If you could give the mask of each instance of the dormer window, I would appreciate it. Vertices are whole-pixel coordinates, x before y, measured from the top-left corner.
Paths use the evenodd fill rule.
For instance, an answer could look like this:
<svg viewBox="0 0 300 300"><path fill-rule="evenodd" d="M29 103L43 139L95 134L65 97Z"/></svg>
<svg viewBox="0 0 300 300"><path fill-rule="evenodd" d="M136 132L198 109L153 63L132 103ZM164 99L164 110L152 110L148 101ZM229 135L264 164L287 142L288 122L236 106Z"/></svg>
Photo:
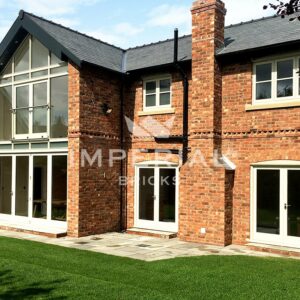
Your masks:
<svg viewBox="0 0 300 300"><path fill-rule="evenodd" d="M254 64L253 81L253 100L254 104L274 103L278 102L295 100L293 99L299 97L299 63L300 57L293 57L295 58L290 58L271 61L259 63Z"/></svg>
<svg viewBox="0 0 300 300"><path fill-rule="evenodd" d="M164 77L160 77L148 79L144 81L144 110L155 110L165 108L170 108L171 106L171 79L168 75Z"/></svg>

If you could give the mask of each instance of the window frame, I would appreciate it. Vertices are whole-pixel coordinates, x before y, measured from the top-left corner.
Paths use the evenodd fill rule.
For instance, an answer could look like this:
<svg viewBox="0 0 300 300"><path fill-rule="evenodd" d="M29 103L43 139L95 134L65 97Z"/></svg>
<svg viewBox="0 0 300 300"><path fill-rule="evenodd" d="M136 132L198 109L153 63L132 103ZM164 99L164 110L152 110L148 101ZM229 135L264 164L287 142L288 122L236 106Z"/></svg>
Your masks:
<svg viewBox="0 0 300 300"><path fill-rule="evenodd" d="M66 76L68 76L68 63L63 61L55 64L51 64L51 59L52 53L48 48L48 63L45 67L32 68L32 41L33 37L31 35L27 35L8 62L12 65L10 74L0 76L1 81L3 79L11 78L10 82L6 82L0 85L0 88L11 86L12 90L11 129L11 140L5 141L0 141L0 144L7 144L12 142L27 141L33 140L34 141L40 140L63 141L68 140L68 137L60 138L51 138L51 114L50 91L50 87L51 79ZM16 88L23 86L29 86L29 110L33 110L33 84L47 82L47 107L47 124L47 132L43 133L32 133L33 127L32 120L33 122L33 112L29 112L29 134L16 134ZM20 47L24 44L27 39L29 39L29 65L27 70L19 72L15 72L15 59L16 53ZM32 76L34 72L46 71L46 75L35 77ZM28 75L28 79L18 80L14 80L17 75ZM60 71L62 72L52 73L51 70L66 66L66 70ZM4 72L7 66L3 67Z"/></svg>
<svg viewBox="0 0 300 300"><path fill-rule="evenodd" d="M172 77L169 75L162 75L164 76L159 76L144 78L143 83L143 111L154 111L167 109L172 108ZM146 96L148 95L146 92L146 84L150 82L156 82L155 102L155 106L147 107L146 104ZM170 80L170 92L160 92L160 82L164 80ZM170 93L170 104L164 105L160 105L160 95L164 93Z"/></svg>
<svg viewBox="0 0 300 300"><path fill-rule="evenodd" d="M300 99L300 89L299 85L300 79L300 74L296 73L299 71L300 63L299 65L300 56L286 56L282 57L279 57L272 59L256 62L253 63L252 86L252 104L255 105L274 104L278 104ZM285 97L278 97L277 94L278 81L285 79L278 79L277 72L277 66L278 62L286 61L293 60L293 95ZM257 82L256 73L257 66L262 65L267 64L272 64L271 78L270 83L271 81L271 98L258 100L256 97L257 85L260 82ZM269 80L264 81L269 83Z"/></svg>

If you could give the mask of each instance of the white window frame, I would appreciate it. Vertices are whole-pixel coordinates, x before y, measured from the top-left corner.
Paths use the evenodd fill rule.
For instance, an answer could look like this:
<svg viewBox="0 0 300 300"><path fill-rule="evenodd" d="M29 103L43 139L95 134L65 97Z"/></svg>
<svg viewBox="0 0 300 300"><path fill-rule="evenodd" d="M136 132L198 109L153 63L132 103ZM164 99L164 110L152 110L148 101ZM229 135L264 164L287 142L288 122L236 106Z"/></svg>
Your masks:
<svg viewBox="0 0 300 300"><path fill-rule="evenodd" d="M289 57L279 57L271 60L267 60L253 63L252 87L252 105L268 104L281 103L289 102L295 100L299 100L300 98L299 86L300 74L296 73L299 71L299 64L300 56L293 56ZM277 84L278 80L277 76L277 63L282 61L286 61L289 60L293 60L293 96L285 97L277 97ZM257 84L256 77L256 67L260 65L264 65L265 64L272 64L271 85L271 98L267 99L262 99L260 100L256 99L256 88ZM264 82L270 82L268 80ZM278 79L283 80L285 79Z"/></svg>
<svg viewBox="0 0 300 300"><path fill-rule="evenodd" d="M300 237L296 237L288 236L287 232L288 212L284 208L284 206L287 202L287 187L288 183L287 178L287 174L289 170L300 170L300 161L270 161L253 164L251 167L251 203L250 207L251 215L251 224L250 241L254 243L268 244L273 245L300 248ZM261 233L257 232L257 170L276 170L280 172L280 208L279 212L280 222L280 235L273 234Z"/></svg>
<svg viewBox="0 0 300 300"><path fill-rule="evenodd" d="M41 80L43 81L38 81L25 84L17 85L14 86L13 95L13 102L12 100L13 105L12 110L13 108L13 115L12 117L13 121L13 125L12 129L13 133L13 139L16 140L40 139L48 139L50 135L50 125L49 121L50 117L50 92L49 81L47 80ZM33 126L34 116L33 112L35 107L33 101L33 89L34 85L38 84L42 84L40 83L46 83L47 85L47 102L43 108L47 108L47 131L42 133L33 133ZM23 87L28 85L29 89L29 105L28 110L29 116L29 120L28 124L29 128L29 132L26 134L17 134L16 129L17 119L16 96L16 92L17 88Z"/></svg>
<svg viewBox="0 0 300 300"><path fill-rule="evenodd" d="M166 161L148 161L144 162L138 163L135 166L135 184L134 191L135 197L134 210L134 227L152 230L156 230L172 232L178 232L179 220L179 191L180 179L179 168L178 164ZM175 213L175 222L163 222L159 221L159 217L158 213L159 209L159 186L158 182L159 178L159 172L161 168L166 169L174 169L176 174ZM155 198L154 203L154 220L152 221L143 220L139 219L139 201L140 203L139 194L139 179L140 169L154 169L154 194Z"/></svg>
<svg viewBox="0 0 300 300"><path fill-rule="evenodd" d="M58 156L65 156L67 159L69 154L65 153L22 153L18 154L0 154L0 157L12 157L12 173L11 192L12 190L11 199L11 214L0 214L0 224L5 224L5 222L11 223L18 227L23 228L27 228L28 225L32 226L31 230L35 228L38 231L40 231L42 226L45 230L49 230L49 228L55 228L66 231L67 227L67 221L62 221L52 220L52 185L53 181L52 170L52 165L53 157ZM34 218L32 214L33 208L33 192L32 188L33 182L33 161L34 157L38 157L40 156L47 157L47 214L46 218ZM16 192L15 188L16 184L16 157L28 157L29 161L28 188L28 216L20 216L16 215L15 211L16 203ZM68 192L68 177L67 179L67 194Z"/></svg>
<svg viewBox="0 0 300 300"><path fill-rule="evenodd" d="M0 87L4 87L11 86L12 88L12 140L15 141L45 140L50 140L51 122L51 114L50 91L50 85L51 79L59 77L68 76L68 71L52 74L50 70L65 66L67 66L67 63L63 62L56 64L51 65L51 53L48 49L48 65L46 66L32 69L31 63L32 59L32 35L27 35L23 42L19 46L20 48L29 37L29 69L21 72L15 72L15 57L16 53L15 52L10 60L12 64L12 73L2 76L1 79L11 78L11 82L7 83L0 84ZM29 101L32 101L32 86L37 83L41 83L43 82L47 82L47 103L48 107L47 118L47 132L34 134L31 132L32 128L32 121L29 113L29 134L16 134L16 115L15 111L16 105L16 88L19 87L29 85L30 90ZM40 77L32 77L33 73L39 71L47 71L47 74ZM28 74L28 79L17 81L15 80L15 76L21 75L25 75ZM51 140L56 141L66 141L69 139L66 137L64 138L51 138ZM7 144L11 142L10 140L8 141L1 141L0 144ZM33 103L29 103L29 107L33 107ZM5 70L6 67L2 69Z"/></svg>
<svg viewBox="0 0 300 300"><path fill-rule="evenodd" d="M172 79L170 75L166 75L164 76L160 76L145 78L143 82L143 110L146 111L155 111L159 110L168 109L172 107ZM156 104L155 106L147 107L146 104L146 84L150 82L156 82L156 87L155 98ZM170 80L170 92L160 92L160 81L162 81L163 80ZM162 93L170 93L170 104L164 105L160 105L160 94L164 94Z"/></svg>

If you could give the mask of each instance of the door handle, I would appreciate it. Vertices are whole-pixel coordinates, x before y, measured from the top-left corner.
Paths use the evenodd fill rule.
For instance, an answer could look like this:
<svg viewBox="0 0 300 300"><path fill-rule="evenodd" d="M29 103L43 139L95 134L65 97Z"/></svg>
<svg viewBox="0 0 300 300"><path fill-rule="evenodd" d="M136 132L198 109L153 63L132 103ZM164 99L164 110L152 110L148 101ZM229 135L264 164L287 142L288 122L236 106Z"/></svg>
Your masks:
<svg viewBox="0 0 300 300"><path fill-rule="evenodd" d="M285 203L284 207L286 211L289 207L293 206L291 205L289 205Z"/></svg>

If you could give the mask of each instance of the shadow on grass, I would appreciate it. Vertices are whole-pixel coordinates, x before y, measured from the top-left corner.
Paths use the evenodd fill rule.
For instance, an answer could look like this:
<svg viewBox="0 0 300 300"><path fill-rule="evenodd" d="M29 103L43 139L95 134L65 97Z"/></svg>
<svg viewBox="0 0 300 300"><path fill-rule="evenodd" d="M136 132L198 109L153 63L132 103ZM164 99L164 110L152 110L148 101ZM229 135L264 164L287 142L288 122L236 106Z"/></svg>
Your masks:
<svg viewBox="0 0 300 300"><path fill-rule="evenodd" d="M37 298L41 299L43 297L58 300L68 299L63 296L58 296L56 297L50 294L63 282L59 281L43 282L34 282L26 285L26 283L20 286L17 282L17 278L13 276L12 271L7 269L0 271L0 299L11 299L28 299Z"/></svg>

